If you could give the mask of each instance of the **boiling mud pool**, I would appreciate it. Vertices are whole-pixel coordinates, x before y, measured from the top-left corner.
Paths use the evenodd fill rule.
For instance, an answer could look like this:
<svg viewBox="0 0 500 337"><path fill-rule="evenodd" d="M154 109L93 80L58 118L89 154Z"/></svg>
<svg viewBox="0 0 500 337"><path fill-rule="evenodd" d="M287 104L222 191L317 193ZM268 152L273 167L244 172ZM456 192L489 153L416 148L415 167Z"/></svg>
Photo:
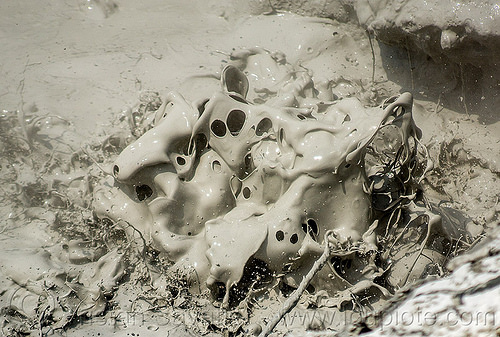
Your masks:
<svg viewBox="0 0 500 337"><path fill-rule="evenodd" d="M294 313L320 308L333 312L349 312L354 320L362 311L382 306L398 289L428 275L442 275L445 262L479 237L486 225L496 220L493 186L497 183L494 158L486 159L466 147L471 131L486 132L451 111L432 114L437 102L417 102L396 83L388 81L386 71L379 62L372 69L372 53L366 33L357 26L284 14L252 17L222 16L210 6L197 8L152 2L147 5L95 1L74 5L40 4L39 13L56 8L58 13L44 16L27 7L6 7L4 12L25 24L22 29L9 28L11 36L32 35L34 45L10 38L7 44L26 53L26 62L10 61L16 72L8 70L1 121L2 238L1 279L4 335L26 332L85 334L119 332L157 333L162 330L188 334L180 324L196 334L255 331L281 306L281 302L295 290L324 250L325 234L332 229L334 250L323 269L313 278ZM311 319L305 328L340 328L351 322L331 320L328 327ZM276 331L304 328L286 323ZM463 178L463 185L451 182L449 177ZM374 55L381 53L375 43Z"/></svg>

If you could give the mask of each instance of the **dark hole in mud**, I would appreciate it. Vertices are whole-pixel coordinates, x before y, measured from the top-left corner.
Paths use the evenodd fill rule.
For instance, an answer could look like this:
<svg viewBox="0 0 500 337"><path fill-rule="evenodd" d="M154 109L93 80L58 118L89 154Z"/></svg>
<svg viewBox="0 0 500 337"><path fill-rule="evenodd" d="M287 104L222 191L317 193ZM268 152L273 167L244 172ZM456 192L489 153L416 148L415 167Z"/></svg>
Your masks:
<svg viewBox="0 0 500 337"><path fill-rule="evenodd" d="M349 302L343 301L340 305L339 311L342 312L348 311L352 311L354 308L354 304L351 302Z"/></svg>
<svg viewBox="0 0 500 337"><path fill-rule="evenodd" d="M316 235L320 234L319 233L319 229L317 224L315 220L311 218L307 220L307 224L309 228L309 230L313 230L311 231Z"/></svg>
<svg viewBox="0 0 500 337"><path fill-rule="evenodd" d="M400 175L399 173L400 179L404 184L409 183L412 177L411 175L411 171L410 167L408 167L413 163L410 162L409 166L403 166L401 168Z"/></svg>
<svg viewBox="0 0 500 337"><path fill-rule="evenodd" d="M243 174L243 178L247 177L252 171L253 169L253 162L251 153L247 153L244 159L245 168Z"/></svg>
<svg viewBox="0 0 500 337"><path fill-rule="evenodd" d="M285 137L285 133L283 128L282 127L279 131L279 139L280 143L283 143L283 141Z"/></svg>
<svg viewBox="0 0 500 337"><path fill-rule="evenodd" d="M224 122L220 120L214 120L211 125L211 130L215 136L216 135L218 137L224 137L226 134L226 126Z"/></svg>
<svg viewBox="0 0 500 337"><path fill-rule="evenodd" d="M243 190L243 195L245 199L249 199L251 195L251 191L250 188L246 187Z"/></svg>
<svg viewBox="0 0 500 337"><path fill-rule="evenodd" d="M304 233L308 233L308 225L305 223L304 223L300 226L302 226L302 231L303 229Z"/></svg>
<svg viewBox="0 0 500 337"><path fill-rule="evenodd" d="M113 168L113 175L116 177L119 173L119 169L118 165L114 165Z"/></svg>
<svg viewBox="0 0 500 337"><path fill-rule="evenodd" d="M283 241L284 239L284 232L280 230L278 231L277 231L275 235L278 242L279 241Z"/></svg>
<svg viewBox="0 0 500 337"><path fill-rule="evenodd" d="M208 104L209 99L207 99L203 100L198 106L198 110L200 118L201 117L205 110L206 106L207 102Z"/></svg>
<svg viewBox="0 0 500 337"><path fill-rule="evenodd" d="M317 224L315 220L313 219L309 219L306 221L307 222L302 224L302 229L304 233L309 234L311 238L315 241L317 241L317 238L319 233L319 229Z"/></svg>
<svg viewBox="0 0 500 337"><path fill-rule="evenodd" d="M181 154L185 156L189 155L189 151L191 150L191 145L189 139L183 139L176 142L175 147L177 149L176 153L179 154Z"/></svg>
<svg viewBox="0 0 500 337"><path fill-rule="evenodd" d="M227 126L232 136L237 136L243 127L246 119L246 115L243 111L235 109L230 111L227 118Z"/></svg>
<svg viewBox="0 0 500 337"><path fill-rule="evenodd" d="M290 237L290 241L293 245L294 244L298 242L298 236L296 233L294 234Z"/></svg>
<svg viewBox="0 0 500 337"><path fill-rule="evenodd" d="M208 141L206 137L203 133L201 133L196 135L194 141L191 142L189 150L189 154L193 154L194 146L198 152L198 153L202 150L206 148L208 144Z"/></svg>
<svg viewBox="0 0 500 337"><path fill-rule="evenodd" d="M284 282L280 282L279 287L279 289L284 296L289 296L296 288L293 287L289 285Z"/></svg>
<svg viewBox="0 0 500 337"><path fill-rule="evenodd" d="M264 118L257 124L256 133L257 136L261 136L265 133L269 133L269 132L272 128L272 122L270 119L266 118Z"/></svg>
<svg viewBox="0 0 500 337"><path fill-rule="evenodd" d="M173 288L169 289L169 291L173 298L176 298L179 294L180 292L178 288Z"/></svg>
<svg viewBox="0 0 500 337"><path fill-rule="evenodd" d="M290 264L285 264L282 269L283 272L290 272L292 265L293 264L288 263Z"/></svg>
<svg viewBox="0 0 500 337"><path fill-rule="evenodd" d="M246 96L248 89L248 81L246 77L240 70L233 66L230 66L225 69L223 74L225 81L225 86L227 91L240 94Z"/></svg>
<svg viewBox="0 0 500 337"><path fill-rule="evenodd" d="M243 300L250 290L256 290L261 289L273 281L272 273L265 262L259 259L251 258L245 265L243 275L240 281L230 289L230 296L229 307L233 308L239 304ZM224 294L226 290L224 285L221 283L219 284L223 287L218 289L219 291L219 296Z"/></svg>
<svg viewBox="0 0 500 337"><path fill-rule="evenodd" d="M383 211L387 209L391 204L391 198L389 195L383 194L372 194L372 205L375 210Z"/></svg>
<svg viewBox="0 0 500 337"><path fill-rule="evenodd" d="M383 211L394 206L400 198L402 191L404 191L404 186L402 183L401 178L404 178L403 174L405 170L401 170L400 175L395 175L390 172L386 174L380 175L376 175L369 177L370 184L372 185L373 191L371 197L372 201L372 205L375 210Z"/></svg>
<svg viewBox="0 0 500 337"><path fill-rule="evenodd" d="M143 184L145 185L140 185L135 187L137 198L141 201L143 201L150 197L153 193L153 191L150 186Z"/></svg>
<svg viewBox="0 0 500 337"><path fill-rule="evenodd" d="M248 102L243 98L237 95L234 95L233 94L229 95L231 98L239 102L246 104L248 104Z"/></svg>
<svg viewBox="0 0 500 337"><path fill-rule="evenodd" d="M297 118L301 120L305 120L307 118L304 116L299 114L298 116L297 114Z"/></svg>
<svg viewBox="0 0 500 337"><path fill-rule="evenodd" d="M352 261L349 259L342 258L342 257L335 256L330 259L331 263L336 272L341 276L347 273L347 271L352 265Z"/></svg>
<svg viewBox="0 0 500 337"><path fill-rule="evenodd" d="M214 160L212 163L212 170L217 173L220 173L222 171L222 167L220 162L218 160Z"/></svg>
<svg viewBox="0 0 500 337"><path fill-rule="evenodd" d="M220 282L216 282L210 289L211 293L213 297L216 301L222 301L224 297L225 292L225 290L226 292L224 283Z"/></svg>
<svg viewBox="0 0 500 337"><path fill-rule="evenodd" d="M314 286L311 284L309 284L306 289L310 294L314 294L316 290Z"/></svg>
<svg viewBox="0 0 500 337"><path fill-rule="evenodd" d="M397 107L393 110L393 113L396 118L397 117L402 116L406 111L404 107L403 106L399 106Z"/></svg>
<svg viewBox="0 0 500 337"><path fill-rule="evenodd" d="M187 164L186 163L186 161L182 156L181 158L180 156L176 158L177 163L182 166L183 165Z"/></svg>
<svg viewBox="0 0 500 337"><path fill-rule="evenodd" d="M342 123L343 125L343 123L351 121L351 118L349 114L346 114Z"/></svg>

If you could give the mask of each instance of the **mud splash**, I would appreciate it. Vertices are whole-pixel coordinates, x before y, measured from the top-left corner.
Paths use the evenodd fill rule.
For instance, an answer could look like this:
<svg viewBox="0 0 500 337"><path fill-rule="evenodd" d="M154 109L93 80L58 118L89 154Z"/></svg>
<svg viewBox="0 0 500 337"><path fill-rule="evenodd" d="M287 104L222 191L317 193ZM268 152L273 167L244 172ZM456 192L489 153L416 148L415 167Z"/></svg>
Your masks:
<svg viewBox="0 0 500 337"><path fill-rule="evenodd" d="M230 64L220 72L221 91L192 104L177 93L169 93L155 115L154 127L124 149L113 165L114 187L97 192L94 205L97 215L131 227L175 264L172 268L188 274L192 289L208 287L216 297L223 294L223 306L229 306L231 292L240 299L243 294L233 293L242 279L250 277L254 271L250 268L244 276L245 267L260 262L268 273L295 289L324 249L323 235L332 229L343 255L350 255L355 264L358 255L374 257L376 252L385 251L377 267L372 260L369 267L381 268L385 265L390 287L400 287L410 279L418 278L430 265L443 263L442 248L434 251L427 249L429 237L451 240L439 230L440 217L415 204L423 202L418 182L430 167L423 153L418 153L420 133L412 118L412 97L408 93L389 99L381 107L365 108L357 98L337 99L328 83L313 83L311 70L295 68L287 62L285 55L256 48L232 53ZM424 213L428 220L419 220L428 232L418 254L407 259L409 245L398 251L378 247L382 238L375 233L390 224L378 222L404 210L412 220L393 219L391 225L403 228ZM386 296L389 292L373 282L375 276L357 275L340 266L341 278L320 272L309 289L326 290L331 294L369 279L363 288L379 287ZM424 248L429 250L430 262L415 266ZM390 258L396 261L393 267L387 262ZM333 264L340 263L332 256Z"/></svg>

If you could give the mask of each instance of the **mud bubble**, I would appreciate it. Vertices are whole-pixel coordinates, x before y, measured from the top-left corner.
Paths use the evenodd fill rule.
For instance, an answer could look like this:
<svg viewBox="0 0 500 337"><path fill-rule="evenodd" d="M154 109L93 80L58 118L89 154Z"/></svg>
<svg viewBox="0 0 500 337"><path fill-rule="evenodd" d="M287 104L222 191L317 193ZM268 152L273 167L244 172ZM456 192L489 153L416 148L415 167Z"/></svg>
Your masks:
<svg viewBox="0 0 500 337"><path fill-rule="evenodd" d="M151 246L174 263L170 270L183 270L193 291L208 289L225 307L237 302L261 289L279 284L282 290L296 288L324 250L324 234L333 230L336 248L325 266L307 287L310 293L326 292L337 296L339 291L372 292L379 298L389 296L393 290L425 275L438 274L445 259L444 254L453 240L453 232L443 226L440 215L432 213L418 182L432 166L419 142L421 134L412 117L412 96L408 93L389 98L378 106L368 106L356 98L336 98L329 82L315 83L313 73L307 69L289 64L282 53L255 48L232 53L230 61L217 76L221 87L210 96L191 102L175 91L163 98L154 118L154 126L122 151L112 166L113 181L96 189L94 208L100 218L106 218L140 233L146 245ZM339 300L338 306L350 304L350 300Z"/></svg>

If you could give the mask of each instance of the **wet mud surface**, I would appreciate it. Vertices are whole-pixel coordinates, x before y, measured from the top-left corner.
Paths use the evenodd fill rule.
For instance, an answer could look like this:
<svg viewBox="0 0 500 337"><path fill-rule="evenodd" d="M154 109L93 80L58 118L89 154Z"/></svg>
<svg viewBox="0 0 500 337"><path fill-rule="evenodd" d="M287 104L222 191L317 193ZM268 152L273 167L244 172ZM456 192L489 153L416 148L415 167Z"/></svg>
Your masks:
<svg viewBox="0 0 500 337"><path fill-rule="evenodd" d="M179 2L84 1L76 2L2 3L2 83L0 89L0 251L0 303L3 335L153 335L166 332L176 335L258 335L294 291L325 249L327 235L333 235L330 258L274 330L276 334L361 334L446 334L451 312L457 312L456 334L493 332L499 324L487 314L498 311L494 304L478 306L477 324L464 324L464 314L485 298L498 299L498 214L500 122L495 112L497 73L475 80L473 68L450 63L444 68L414 45L406 48L353 22L304 17L270 8L252 17L243 5L223 8L210 2L189 7ZM403 312L434 312L433 321L394 325ZM442 308L421 306L425 302L441 301ZM481 66L483 76L493 64L486 60Z"/></svg>

